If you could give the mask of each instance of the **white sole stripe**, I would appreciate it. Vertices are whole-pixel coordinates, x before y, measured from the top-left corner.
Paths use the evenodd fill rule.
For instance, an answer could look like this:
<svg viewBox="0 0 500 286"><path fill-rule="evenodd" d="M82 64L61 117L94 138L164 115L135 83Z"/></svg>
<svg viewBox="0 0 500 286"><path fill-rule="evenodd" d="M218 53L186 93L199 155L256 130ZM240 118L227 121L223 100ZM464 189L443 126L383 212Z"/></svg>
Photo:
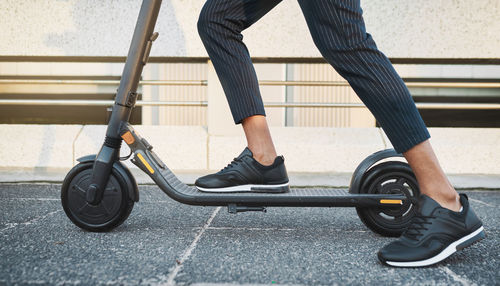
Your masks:
<svg viewBox="0 0 500 286"><path fill-rule="evenodd" d="M219 188L205 188L196 186L197 189L201 191L208 192L241 192L245 191L249 192L252 191L252 188L264 189L269 188L276 188L285 187L289 185L289 183L284 183L286 184L270 185L257 185L251 184L235 186L231 187Z"/></svg>
<svg viewBox="0 0 500 286"><path fill-rule="evenodd" d="M457 246L466 241L472 238L480 233L485 229L482 225L480 228L468 235L452 243L437 255L428 259L419 261L409 262L404 262L386 261L386 263L392 266L403 267L419 267L431 265L439 262L445 259L457 251Z"/></svg>

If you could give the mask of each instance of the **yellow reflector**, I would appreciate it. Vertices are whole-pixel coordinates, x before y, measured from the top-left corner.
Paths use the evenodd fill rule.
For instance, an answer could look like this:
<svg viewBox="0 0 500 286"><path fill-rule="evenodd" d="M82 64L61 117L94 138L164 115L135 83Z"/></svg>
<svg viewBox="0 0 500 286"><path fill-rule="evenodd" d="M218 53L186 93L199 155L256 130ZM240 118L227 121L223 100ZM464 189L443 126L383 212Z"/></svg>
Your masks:
<svg viewBox="0 0 500 286"><path fill-rule="evenodd" d="M379 203L384 204L398 204L402 205L403 204L402 200L387 199L383 199L379 201L381 202Z"/></svg>
<svg viewBox="0 0 500 286"><path fill-rule="evenodd" d="M128 131L121 136L125 142L129 145L133 143L134 143L135 140L133 136L130 131Z"/></svg>
<svg viewBox="0 0 500 286"><path fill-rule="evenodd" d="M143 163L151 174L154 174L154 170L150 165L145 159L142 155L143 154L138 153L137 155L142 163Z"/></svg>

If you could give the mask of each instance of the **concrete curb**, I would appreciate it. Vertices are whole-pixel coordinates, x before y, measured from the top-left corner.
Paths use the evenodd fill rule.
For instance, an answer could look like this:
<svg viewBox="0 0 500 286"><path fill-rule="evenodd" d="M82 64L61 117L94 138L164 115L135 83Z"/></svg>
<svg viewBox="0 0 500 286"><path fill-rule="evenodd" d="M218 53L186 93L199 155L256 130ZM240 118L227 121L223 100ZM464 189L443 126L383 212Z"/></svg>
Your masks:
<svg viewBox="0 0 500 286"><path fill-rule="evenodd" d="M8 168L0 168L0 183L61 183L70 168ZM345 188L349 186L352 173L289 173L290 184L295 187L309 187L313 186L332 187L340 187ZM449 174L448 177L454 187L460 190L469 189L481 189L500 190L500 175L461 174ZM208 173L207 171L187 172L180 171L176 173L180 180L188 184L193 184L197 178ZM151 178L139 169L131 169L132 172L139 185L154 184Z"/></svg>

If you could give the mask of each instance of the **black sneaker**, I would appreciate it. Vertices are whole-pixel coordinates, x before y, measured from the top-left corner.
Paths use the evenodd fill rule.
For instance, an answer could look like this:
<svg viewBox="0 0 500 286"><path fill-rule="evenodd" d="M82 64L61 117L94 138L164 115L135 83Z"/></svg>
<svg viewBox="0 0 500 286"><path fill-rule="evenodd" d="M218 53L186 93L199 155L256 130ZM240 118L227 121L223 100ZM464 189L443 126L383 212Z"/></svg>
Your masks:
<svg viewBox="0 0 500 286"><path fill-rule="evenodd" d="M388 265L398 267L419 267L431 265L439 262L445 259L457 251L469 246L485 237L485 233L483 229L482 223L471 209L466 195L461 194L460 199L463 209L458 213L442 207L435 201L428 196L422 195L419 200L419 209L410 226L403 234L401 238L383 247L378 253L378 257L381 262Z"/></svg>
<svg viewBox="0 0 500 286"><path fill-rule="evenodd" d="M273 193L283 193L289 191L288 177L284 163L284 159L281 155L277 157L272 165L268 166L264 166L255 160L251 151L247 147L245 150L227 166L223 169L216 173L201 177L196 180L195 184L198 190L205 192L250 192Z"/></svg>

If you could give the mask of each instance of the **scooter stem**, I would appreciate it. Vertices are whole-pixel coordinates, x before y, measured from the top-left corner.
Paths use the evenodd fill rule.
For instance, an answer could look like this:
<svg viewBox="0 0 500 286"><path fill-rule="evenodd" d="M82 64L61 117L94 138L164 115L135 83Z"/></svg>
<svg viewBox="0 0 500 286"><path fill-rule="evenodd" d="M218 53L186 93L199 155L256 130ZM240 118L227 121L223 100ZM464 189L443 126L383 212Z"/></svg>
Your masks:
<svg viewBox="0 0 500 286"><path fill-rule="evenodd" d="M128 122L137 98L137 89L144 65L147 63L151 49L152 43L158 36L158 33L153 33L159 12L162 0L144 0L141 7L126 61L112 111L106 134L106 139L97 156L93 166L92 181L87 190L86 197L87 202L94 205L99 204L101 200L111 172L113 164L119 157L119 153L122 140L119 133L121 125Z"/></svg>

